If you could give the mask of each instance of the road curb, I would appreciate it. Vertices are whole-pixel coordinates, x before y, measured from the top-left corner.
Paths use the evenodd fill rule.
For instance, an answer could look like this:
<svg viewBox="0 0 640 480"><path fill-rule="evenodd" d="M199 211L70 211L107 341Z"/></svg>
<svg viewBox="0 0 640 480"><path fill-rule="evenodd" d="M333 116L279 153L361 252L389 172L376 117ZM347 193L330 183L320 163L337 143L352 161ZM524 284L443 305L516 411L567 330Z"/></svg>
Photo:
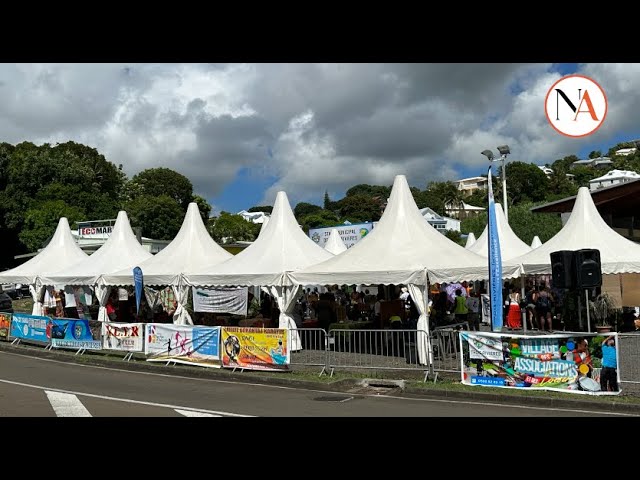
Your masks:
<svg viewBox="0 0 640 480"><path fill-rule="evenodd" d="M242 383L291 388L348 393L362 384L363 378L348 378L326 383L282 377L260 375L256 372L235 372L225 369L202 368L183 365L167 366L163 363L140 361L124 362L120 359L110 358L101 353L87 353L81 357L74 356L74 352L67 350L46 350L42 347L30 344L13 345L9 343L0 342L1 351L78 364L117 368L123 370L179 376L189 378L223 381L233 381ZM583 409L633 414L640 414L640 404L632 404L616 401L616 396L610 401L565 398L550 398L539 395L514 395L477 391L468 391L422 388L405 384L396 394L408 398L423 398L446 399L484 402L520 406L533 406L549 408L558 408ZM379 378L379 383L392 380Z"/></svg>

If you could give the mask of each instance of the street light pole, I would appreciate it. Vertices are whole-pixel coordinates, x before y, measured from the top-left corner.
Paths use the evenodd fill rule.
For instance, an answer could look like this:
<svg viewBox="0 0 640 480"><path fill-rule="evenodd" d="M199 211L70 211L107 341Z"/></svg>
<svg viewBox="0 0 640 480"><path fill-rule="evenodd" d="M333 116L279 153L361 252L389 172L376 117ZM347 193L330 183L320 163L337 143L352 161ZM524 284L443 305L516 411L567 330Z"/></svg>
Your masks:
<svg viewBox="0 0 640 480"><path fill-rule="evenodd" d="M506 175L506 153L501 156L502 165L503 189L503 208L506 220L508 224L508 207L507 198Z"/></svg>

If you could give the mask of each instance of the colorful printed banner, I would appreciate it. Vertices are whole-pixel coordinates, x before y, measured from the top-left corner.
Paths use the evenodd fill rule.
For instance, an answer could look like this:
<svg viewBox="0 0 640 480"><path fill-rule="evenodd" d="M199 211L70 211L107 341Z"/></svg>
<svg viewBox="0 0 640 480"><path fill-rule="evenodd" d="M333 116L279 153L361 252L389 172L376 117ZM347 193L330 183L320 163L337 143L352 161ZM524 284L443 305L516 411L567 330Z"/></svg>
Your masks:
<svg viewBox="0 0 640 480"><path fill-rule="evenodd" d="M12 313L0 313L0 340L8 341L10 334L10 328Z"/></svg>
<svg viewBox="0 0 640 480"><path fill-rule="evenodd" d="M83 349L94 350L102 350L101 330L102 322L92 321L85 319L50 318L47 327L47 333L51 341L51 345L55 348Z"/></svg>
<svg viewBox="0 0 640 480"><path fill-rule="evenodd" d="M266 329L231 327L222 327L222 363L224 367L228 367L259 370L288 370L290 361L290 354L287 342L287 329Z"/></svg>
<svg viewBox="0 0 640 480"><path fill-rule="evenodd" d="M102 336L103 348L107 350L114 350L132 352L143 352L143 343L145 332L143 323L122 323L102 322Z"/></svg>
<svg viewBox="0 0 640 480"><path fill-rule="evenodd" d="M503 335L495 333L461 332L460 337L462 356L462 384L515 388L529 388L600 395L620 395L620 374L618 364L617 334L606 335L588 334L564 334L535 336L513 335Z"/></svg>
<svg viewBox="0 0 640 480"><path fill-rule="evenodd" d="M148 361L170 361L192 365L220 368L219 344L220 340L220 327L211 327L165 324L145 324L145 336L146 340L144 349Z"/></svg>
<svg viewBox="0 0 640 480"><path fill-rule="evenodd" d="M14 313L11 322L10 331L12 337L18 338L23 340L39 342L45 343L49 343L50 337L50 328L47 327L51 319L46 316L38 316Z"/></svg>

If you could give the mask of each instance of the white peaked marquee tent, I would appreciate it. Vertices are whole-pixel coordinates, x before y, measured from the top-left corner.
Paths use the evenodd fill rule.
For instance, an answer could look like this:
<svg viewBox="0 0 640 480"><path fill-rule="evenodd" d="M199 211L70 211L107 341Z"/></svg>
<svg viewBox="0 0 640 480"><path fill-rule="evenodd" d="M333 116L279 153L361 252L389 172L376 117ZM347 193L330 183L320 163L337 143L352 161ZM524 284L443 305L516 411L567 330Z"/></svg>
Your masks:
<svg viewBox="0 0 640 480"><path fill-rule="evenodd" d="M196 203L190 203L180 229L173 241L158 253L137 265L142 271L144 284L158 286L171 284L178 302L178 306L173 316L174 324L189 324L193 323L184 305L188 300L189 286L182 283L182 273L195 269L203 265L216 265L234 256L222 248L211 238L202 220L198 207ZM123 285L134 285L133 267L108 274L104 274L98 283L110 286Z"/></svg>
<svg viewBox="0 0 640 480"><path fill-rule="evenodd" d="M476 238L473 232L470 232L467 237L465 248L469 249L476 241Z"/></svg>
<svg viewBox="0 0 640 480"><path fill-rule="evenodd" d="M0 274L0 283L15 283L28 284L34 302L32 315L42 315L42 303L40 302L45 286L41 281L41 277L61 269L66 266L80 262L89 256L78 246L71 232L67 218L63 217L59 220L55 233L46 247L30 260L19 266Z"/></svg>
<svg viewBox="0 0 640 480"><path fill-rule="evenodd" d="M333 254L337 255L347 250L347 248L339 234L337 229L333 228L331 231L329 238L325 244L324 249Z"/></svg>
<svg viewBox="0 0 640 480"><path fill-rule="evenodd" d="M531 248L533 249L537 248L542 245L542 243L539 237L536 234L533 239L531 244Z"/></svg>
<svg viewBox="0 0 640 480"><path fill-rule="evenodd" d="M524 254L530 252L532 248L520 239L513 231L509 225L503 211L501 204L496 203L496 220L502 260L504 262L510 259ZM480 236L474 244L467 248L471 251L488 258L488 225L485 228Z"/></svg>
<svg viewBox="0 0 640 480"><path fill-rule="evenodd" d="M273 210L267 225L263 227L259 236L252 244L232 258L220 264L205 265L184 273L184 277L187 284L195 286L260 286L276 299L280 313L279 328L296 329L295 324L291 316L301 287L290 282L287 274L333 257L331 253L316 244L303 232L295 218L285 192L281 191L277 193ZM300 342L297 333L291 344L291 350L300 350Z"/></svg>
<svg viewBox="0 0 640 480"><path fill-rule="evenodd" d="M49 285L85 285L94 286L95 294L99 301L100 305L98 320L107 322L106 307L108 297L109 287L98 281L102 275L128 268L132 269L137 265L153 255L141 246L131 228L128 217L125 211L119 211L111 235L103 245L90 256L78 262L42 278L43 283Z"/></svg>
<svg viewBox="0 0 640 480"><path fill-rule="evenodd" d="M588 188L582 186L578 192L572 212L567 222L555 236L534 250L529 253L509 260L509 264L521 266L525 274L551 274L550 254L556 251L565 250L596 249L600 251L601 269L603 274L640 273L640 245L624 238L608 226L599 214L592 199Z"/></svg>
<svg viewBox="0 0 640 480"><path fill-rule="evenodd" d="M481 279L487 278L488 264L487 259L467 250L441 234L425 221L416 205L404 175L397 175L384 213L375 228L365 237L345 252L320 264L290 274L293 282L302 285L331 284L406 284L419 312L418 329L428 333L426 285L428 276L434 282ZM421 363L426 364L427 352L431 355L428 345L428 336L421 334L418 343L418 351Z"/></svg>

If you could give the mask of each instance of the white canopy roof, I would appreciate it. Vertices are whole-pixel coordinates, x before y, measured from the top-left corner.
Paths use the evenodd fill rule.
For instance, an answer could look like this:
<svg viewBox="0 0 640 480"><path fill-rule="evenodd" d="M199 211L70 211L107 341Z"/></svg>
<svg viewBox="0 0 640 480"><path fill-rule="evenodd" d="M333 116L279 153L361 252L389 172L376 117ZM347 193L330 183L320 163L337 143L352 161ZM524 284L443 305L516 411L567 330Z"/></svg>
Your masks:
<svg viewBox="0 0 640 480"><path fill-rule="evenodd" d="M426 284L427 270L431 282L483 278L487 276L488 264L487 259L467 250L441 234L425 221L416 205L404 175L397 175L384 214L374 229L365 237L345 252L331 259L290 275L294 282L306 285L349 284Z"/></svg>
<svg viewBox="0 0 640 480"><path fill-rule="evenodd" d="M466 241L465 248L470 249L468 248L476 242L476 238L473 232L469 232L468 236Z"/></svg>
<svg viewBox="0 0 640 480"><path fill-rule="evenodd" d="M0 284L5 283L11 283L34 284L37 276L41 277L53 272L55 272L68 265L80 262L89 256L79 247L72 234L66 216L59 219L58 225L54 234L47 246L34 257L23 264L10 270L0 273Z"/></svg>
<svg viewBox="0 0 640 480"><path fill-rule="evenodd" d="M232 258L222 263L206 265L185 273L184 277L189 284L199 286L251 286L283 285L287 281L286 272L297 270L330 258L334 255L320 247L303 232L294 216L285 192L281 191L277 193L273 210L268 223L262 229L259 236L252 244Z"/></svg>
<svg viewBox="0 0 640 480"><path fill-rule="evenodd" d="M537 248L542 245L542 243L539 237L536 234L533 239L531 244L531 248L533 249Z"/></svg>
<svg viewBox="0 0 640 480"><path fill-rule="evenodd" d="M347 250L347 248L339 234L337 229L333 228L331 231L329 238L325 244L324 249L335 255L337 255Z"/></svg>
<svg viewBox="0 0 640 480"><path fill-rule="evenodd" d="M497 230L500 243L501 256L503 263L507 260L528 253L532 248L520 239L513 231L509 225L503 211L501 204L495 203ZM488 227L486 226L481 235L474 244L467 248L471 251L488 258Z"/></svg>
<svg viewBox="0 0 640 480"><path fill-rule="evenodd" d="M572 212L567 222L555 236L531 252L522 256L511 259L508 263L521 265L526 274L551 274L550 254L556 251L565 250L596 249L600 250L601 268L603 274L629 273L640 273L640 245L624 238L608 226L598 212L592 199L588 188L582 186L578 192Z"/></svg>
<svg viewBox="0 0 640 480"><path fill-rule="evenodd" d="M187 271L195 269L203 265L215 264L220 263L234 256L222 248L211 238L205 226L196 203L190 203L180 229L173 241L157 254L137 265L141 268L145 285L177 285L181 274ZM134 285L132 268L127 268L117 272L103 275L103 282L107 285Z"/></svg>
<svg viewBox="0 0 640 480"><path fill-rule="evenodd" d="M103 245L94 253L81 261L62 268L56 272L43 276L42 283L52 285L94 285L101 275L118 271L125 268L132 268L153 255L141 246L131 228L128 217L125 211L119 211L111 235Z"/></svg>

